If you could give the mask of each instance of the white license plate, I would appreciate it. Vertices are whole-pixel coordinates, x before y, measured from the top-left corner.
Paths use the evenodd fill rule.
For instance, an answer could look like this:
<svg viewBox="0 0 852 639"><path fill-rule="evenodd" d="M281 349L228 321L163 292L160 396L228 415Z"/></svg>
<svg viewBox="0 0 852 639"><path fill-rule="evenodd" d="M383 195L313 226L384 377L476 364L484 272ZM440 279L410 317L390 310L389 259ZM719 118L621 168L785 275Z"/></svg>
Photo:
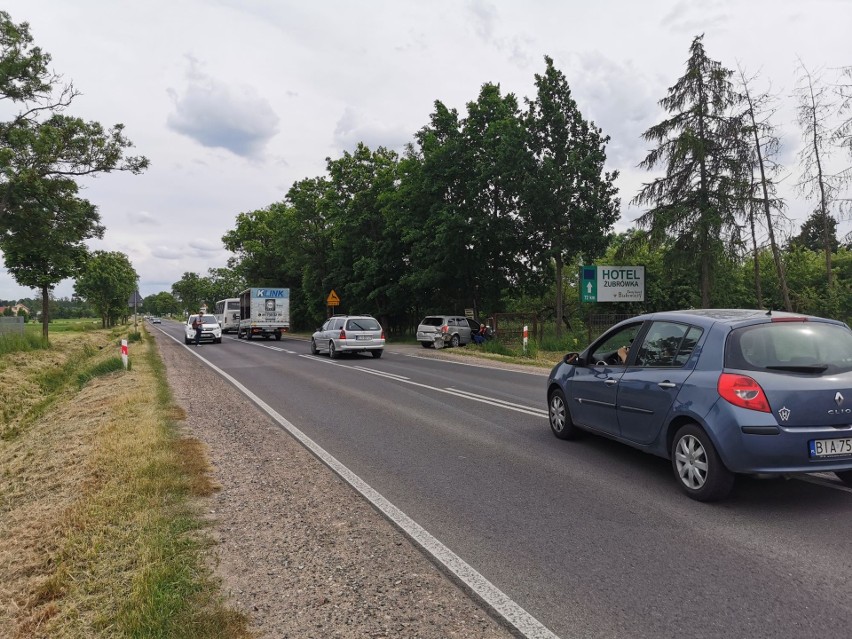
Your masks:
<svg viewBox="0 0 852 639"><path fill-rule="evenodd" d="M371 340L374 338L370 335L358 335L357 337L356 335L356 340L363 341Z"/></svg>
<svg viewBox="0 0 852 639"><path fill-rule="evenodd" d="M814 440L809 442L810 457L814 458L852 456L852 437L846 438Z"/></svg>

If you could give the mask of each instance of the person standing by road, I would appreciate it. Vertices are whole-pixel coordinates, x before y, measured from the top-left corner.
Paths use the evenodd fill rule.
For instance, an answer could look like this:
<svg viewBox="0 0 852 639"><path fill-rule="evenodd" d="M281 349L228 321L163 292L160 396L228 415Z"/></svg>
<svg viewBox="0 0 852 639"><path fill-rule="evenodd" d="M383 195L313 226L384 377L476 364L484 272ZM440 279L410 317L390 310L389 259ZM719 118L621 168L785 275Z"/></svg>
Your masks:
<svg viewBox="0 0 852 639"><path fill-rule="evenodd" d="M193 323L193 327L195 330L194 346L199 346L202 333L203 323L203 312L200 311L198 315Z"/></svg>

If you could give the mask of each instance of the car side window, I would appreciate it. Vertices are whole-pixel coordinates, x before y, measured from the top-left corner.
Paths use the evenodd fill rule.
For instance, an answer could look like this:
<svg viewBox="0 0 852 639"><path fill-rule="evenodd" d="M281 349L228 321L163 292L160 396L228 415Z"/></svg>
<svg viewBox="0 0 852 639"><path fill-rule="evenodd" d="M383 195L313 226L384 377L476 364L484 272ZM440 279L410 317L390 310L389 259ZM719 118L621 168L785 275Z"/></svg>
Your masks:
<svg viewBox="0 0 852 639"><path fill-rule="evenodd" d="M453 318L448 318L447 321L447 325L450 326L455 326L456 324L455 319Z"/></svg>
<svg viewBox="0 0 852 639"><path fill-rule="evenodd" d="M629 355L629 350L632 346L632 342L642 327L642 323L630 325L625 327L615 333L609 335L600 343L595 346L590 358L590 364L595 365L600 365L623 366L625 362L621 358L622 355ZM623 349L619 354L619 349Z"/></svg>
<svg viewBox="0 0 852 639"><path fill-rule="evenodd" d="M675 361L675 366L683 366L688 361L703 333L703 329L693 326L691 326L687 333L679 348Z"/></svg>
<svg viewBox="0 0 852 639"><path fill-rule="evenodd" d="M636 364L646 367L676 367L684 366L702 333L701 329L684 324L669 322L653 322L637 354Z"/></svg>

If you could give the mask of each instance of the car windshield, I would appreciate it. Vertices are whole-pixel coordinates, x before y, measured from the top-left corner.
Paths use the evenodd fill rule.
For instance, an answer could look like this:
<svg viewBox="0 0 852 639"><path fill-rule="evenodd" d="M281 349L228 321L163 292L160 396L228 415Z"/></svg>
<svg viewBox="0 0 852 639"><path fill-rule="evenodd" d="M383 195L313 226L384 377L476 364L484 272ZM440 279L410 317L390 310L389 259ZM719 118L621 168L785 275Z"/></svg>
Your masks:
<svg viewBox="0 0 852 639"><path fill-rule="evenodd" d="M367 331L376 331L381 329L376 319L370 318L360 318L358 319L350 319L347 323L346 329L356 331L360 330Z"/></svg>
<svg viewBox="0 0 852 639"><path fill-rule="evenodd" d="M852 332L846 326L810 321L782 322L765 323L732 331L726 346L726 366L750 370L783 371L806 373L838 373L852 371Z"/></svg>
<svg viewBox="0 0 852 639"><path fill-rule="evenodd" d="M421 323L422 325L433 326L441 326L444 321L442 317L426 317Z"/></svg>
<svg viewBox="0 0 852 639"><path fill-rule="evenodd" d="M203 315L201 318L202 324L206 325L211 324L217 324L216 318L212 315ZM188 323L191 325L199 317L196 315L194 315L189 318Z"/></svg>

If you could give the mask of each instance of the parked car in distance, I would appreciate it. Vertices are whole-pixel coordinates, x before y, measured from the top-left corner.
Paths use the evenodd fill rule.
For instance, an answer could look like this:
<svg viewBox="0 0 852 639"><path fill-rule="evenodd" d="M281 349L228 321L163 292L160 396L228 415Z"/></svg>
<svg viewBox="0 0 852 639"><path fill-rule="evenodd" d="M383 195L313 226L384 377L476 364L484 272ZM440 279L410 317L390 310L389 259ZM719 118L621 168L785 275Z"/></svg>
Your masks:
<svg viewBox="0 0 852 639"><path fill-rule="evenodd" d="M615 325L580 353L570 353L551 371L547 383L549 422L553 434L560 439L574 439L584 431L599 434L670 460L677 484L689 496L702 502L723 499L731 492L737 474L774 475L832 472L844 483L852 486L852 330L844 323L828 319L773 311L711 309L644 314Z"/></svg>
<svg viewBox="0 0 852 639"><path fill-rule="evenodd" d="M479 330L480 323L462 316L446 315L431 315L426 317L418 324L416 336L418 340L424 348L434 347L437 341L442 341L444 345L453 347L468 344L472 338L472 334Z"/></svg>
<svg viewBox="0 0 852 639"><path fill-rule="evenodd" d="M214 343L221 343L222 339L222 334L220 326L214 315L205 313L202 317L202 333L199 341L208 341ZM185 344L193 343L195 338L195 330L192 324L199 315L190 315L185 324Z"/></svg>
<svg viewBox="0 0 852 639"><path fill-rule="evenodd" d="M161 318L159 317L152 317L151 322L154 324L161 324Z"/></svg>
<svg viewBox="0 0 852 639"><path fill-rule="evenodd" d="M382 327L376 319L367 315L340 315L329 318L312 336L310 347L311 353L315 355L323 351L328 352L331 359L336 359L342 353L369 352L375 359L382 356L385 344L385 337Z"/></svg>

